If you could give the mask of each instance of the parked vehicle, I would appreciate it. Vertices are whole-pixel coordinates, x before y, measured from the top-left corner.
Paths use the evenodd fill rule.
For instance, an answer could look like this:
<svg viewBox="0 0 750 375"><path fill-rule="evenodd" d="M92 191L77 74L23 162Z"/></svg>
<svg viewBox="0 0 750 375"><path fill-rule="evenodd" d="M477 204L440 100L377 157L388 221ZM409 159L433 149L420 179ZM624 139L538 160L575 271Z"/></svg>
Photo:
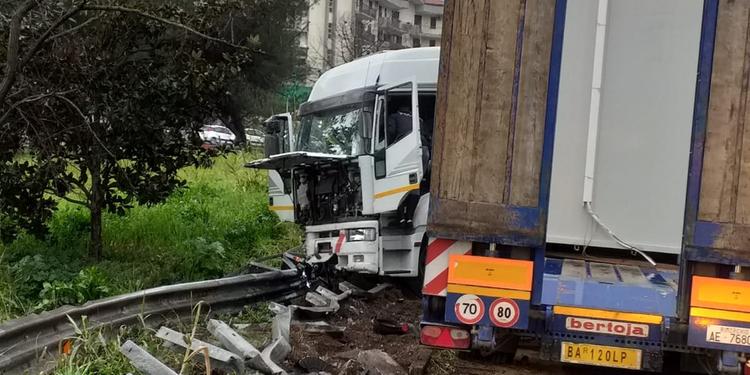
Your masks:
<svg viewBox="0 0 750 375"><path fill-rule="evenodd" d="M205 143L209 143L216 146L233 146L235 142L236 137L232 131L228 128L224 126L218 125L206 125L201 128L199 133L201 140Z"/></svg>
<svg viewBox="0 0 750 375"><path fill-rule="evenodd" d="M245 133L246 139L248 144L252 146L264 146L264 141L265 136L262 130L252 128L246 128Z"/></svg>

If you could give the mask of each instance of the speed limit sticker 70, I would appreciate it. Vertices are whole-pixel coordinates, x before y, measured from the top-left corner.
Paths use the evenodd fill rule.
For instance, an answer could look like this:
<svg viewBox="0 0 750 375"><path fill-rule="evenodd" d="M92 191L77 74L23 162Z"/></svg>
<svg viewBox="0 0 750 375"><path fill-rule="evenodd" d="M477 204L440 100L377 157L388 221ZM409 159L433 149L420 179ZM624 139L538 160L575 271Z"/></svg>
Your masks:
<svg viewBox="0 0 750 375"><path fill-rule="evenodd" d="M461 323L472 325L477 323L483 318L485 310L484 302L477 295L466 294L468 295L463 295L456 300L454 307L454 311L457 318Z"/></svg>
<svg viewBox="0 0 750 375"><path fill-rule="evenodd" d="M511 328L518 322L520 313L518 304L514 300L506 298L497 298L490 306L489 317L492 323L497 326L503 328Z"/></svg>

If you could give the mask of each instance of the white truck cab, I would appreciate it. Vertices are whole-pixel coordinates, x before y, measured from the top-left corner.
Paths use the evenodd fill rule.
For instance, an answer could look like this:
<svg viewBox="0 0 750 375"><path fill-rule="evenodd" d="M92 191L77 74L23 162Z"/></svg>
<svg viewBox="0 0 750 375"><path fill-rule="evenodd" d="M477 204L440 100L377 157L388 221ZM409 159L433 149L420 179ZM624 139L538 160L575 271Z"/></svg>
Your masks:
<svg viewBox="0 0 750 375"><path fill-rule="evenodd" d="M339 270L403 277L419 276L420 253L423 247L429 199L429 159L434 122L439 56L439 47L382 52L333 68L322 75L314 85L309 100L300 107L300 125L294 129L294 149L289 152L271 153L264 159L249 163L249 167L279 171L279 178L275 180L277 196L290 195L293 207L294 221L306 226L305 251L310 262L325 262L334 259Z"/></svg>

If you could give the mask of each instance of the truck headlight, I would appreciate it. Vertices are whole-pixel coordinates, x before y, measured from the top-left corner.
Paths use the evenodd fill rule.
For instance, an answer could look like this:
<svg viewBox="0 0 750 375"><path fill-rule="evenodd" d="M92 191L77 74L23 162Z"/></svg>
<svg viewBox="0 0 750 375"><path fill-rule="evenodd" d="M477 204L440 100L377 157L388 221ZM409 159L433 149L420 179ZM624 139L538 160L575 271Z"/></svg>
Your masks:
<svg viewBox="0 0 750 375"><path fill-rule="evenodd" d="M347 232L347 242L368 241L375 241L376 237L376 233L375 228L359 228L355 229L349 229Z"/></svg>

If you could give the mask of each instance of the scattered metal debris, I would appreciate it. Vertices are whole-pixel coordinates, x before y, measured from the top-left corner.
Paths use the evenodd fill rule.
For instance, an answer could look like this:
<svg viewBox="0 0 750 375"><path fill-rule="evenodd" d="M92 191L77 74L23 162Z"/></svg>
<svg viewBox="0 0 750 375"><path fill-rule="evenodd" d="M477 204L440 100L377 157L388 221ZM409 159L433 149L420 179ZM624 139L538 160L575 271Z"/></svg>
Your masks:
<svg viewBox="0 0 750 375"><path fill-rule="evenodd" d="M385 335L389 335L394 334L399 335L409 333L410 329L409 325L405 323L399 323L395 321L387 319L376 319L373 323L373 331L377 333Z"/></svg>

